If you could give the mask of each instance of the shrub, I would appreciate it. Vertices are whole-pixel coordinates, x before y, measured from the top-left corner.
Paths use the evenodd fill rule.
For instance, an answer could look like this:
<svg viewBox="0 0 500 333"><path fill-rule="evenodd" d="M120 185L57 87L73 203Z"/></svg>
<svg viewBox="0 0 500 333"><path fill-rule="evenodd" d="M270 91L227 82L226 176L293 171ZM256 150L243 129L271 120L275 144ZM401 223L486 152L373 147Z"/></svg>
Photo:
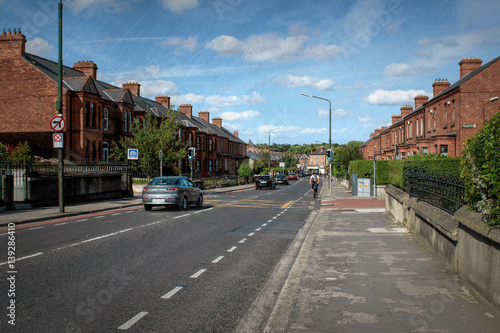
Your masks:
<svg viewBox="0 0 500 333"><path fill-rule="evenodd" d="M0 143L0 162L4 162L8 160L8 153L7 148L4 144Z"/></svg>
<svg viewBox="0 0 500 333"><path fill-rule="evenodd" d="M31 149L27 142L22 142L18 144L10 155L10 159L12 162L19 163L29 163L33 161L34 159Z"/></svg>
<svg viewBox="0 0 500 333"><path fill-rule="evenodd" d="M252 176L253 172L252 173L252 169L250 166L248 162L243 162L240 166L238 170L238 174L244 176L248 176L248 177Z"/></svg>
<svg viewBox="0 0 500 333"><path fill-rule="evenodd" d="M464 146L464 151L462 161L462 170L461 175L465 183L466 189L466 201L471 208L476 211L483 214L485 222L489 225L500 225L500 148L500 114L498 111L477 135L467 139Z"/></svg>

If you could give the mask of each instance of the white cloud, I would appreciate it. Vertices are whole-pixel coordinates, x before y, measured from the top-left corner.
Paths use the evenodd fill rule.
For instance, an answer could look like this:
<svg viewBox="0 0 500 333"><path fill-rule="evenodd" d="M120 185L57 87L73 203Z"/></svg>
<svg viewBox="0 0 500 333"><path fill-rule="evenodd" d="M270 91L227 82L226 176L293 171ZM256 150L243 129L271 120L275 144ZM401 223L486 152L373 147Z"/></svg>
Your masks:
<svg viewBox="0 0 500 333"><path fill-rule="evenodd" d="M241 98L234 96L225 96L215 95L207 97L205 101L207 103L219 107L225 107L236 106L245 104L249 104L253 105L265 102L265 99L261 95L254 91L251 96L245 95Z"/></svg>
<svg viewBox="0 0 500 333"><path fill-rule="evenodd" d="M168 95L170 96L181 93L174 82L170 81L160 80L154 81L144 81L140 82L141 88L140 86L142 96L149 96Z"/></svg>
<svg viewBox="0 0 500 333"><path fill-rule="evenodd" d="M186 10L195 9L198 5L198 0L159 0L159 1L163 8L168 9L175 13L182 13Z"/></svg>
<svg viewBox="0 0 500 333"><path fill-rule="evenodd" d="M349 112L342 109L332 110L332 115L331 115L333 119L338 118L344 118L351 117L354 115L353 114ZM318 112L318 118L321 119L329 119L330 116L329 111L330 110L323 109L319 109Z"/></svg>
<svg viewBox="0 0 500 333"><path fill-rule="evenodd" d="M396 76L394 77L400 76L404 76L413 75L414 73L412 70L410 65L403 63L393 63L393 64L386 66L383 73L383 76L390 76L388 77Z"/></svg>
<svg viewBox="0 0 500 333"><path fill-rule="evenodd" d="M249 111L237 112L226 112L222 113L221 117L225 120L230 121L241 121L246 120L252 118L260 117L261 113L257 111L247 110Z"/></svg>
<svg viewBox="0 0 500 333"><path fill-rule="evenodd" d="M254 35L245 40L241 41L234 37L225 35L219 36L206 44L206 48L217 52L223 56L242 56L246 61L255 62L284 62L302 58L325 59L329 59L337 57L344 51L336 45L324 45L320 44L307 47L303 46L309 38L303 35L282 38L275 34L269 34Z"/></svg>
<svg viewBox="0 0 500 333"><path fill-rule="evenodd" d="M316 134L327 133L328 131L328 129L326 128L307 128L300 131L301 134Z"/></svg>
<svg viewBox="0 0 500 333"><path fill-rule="evenodd" d="M204 102L205 101L205 97L201 95L198 95L189 93L189 94L176 95L172 95L171 98L171 104L176 106L177 107L183 104L189 104L193 105Z"/></svg>
<svg viewBox="0 0 500 333"><path fill-rule="evenodd" d="M370 104L381 105L396 105L400 104L409 103L410 104L414 102L414 97L418 95L429 95L423 90L416 90L412 89L407 91L401 90L395 90L391 91L379 89L365 98L365 102Z"/></svg>
<svg viewBox="0 0 500 333"><path fill-rule="evenodd" d="M286 75L280 76L275 78L273 82L290 87L299 87L304 86L308 87L312 89L323 90L327 90L331 89L335 83L333 80L325 78L304 76Z"/></svg>
<svg viewBox="0 0 500 333"><path fill-rule="evenodd" d="M38 37L36 37L26 43L26 52L35 54L41 56L47 56L51 54L54 49L54 46L50 45L47 41Z"/></svg>
<svg viewBox="0 0 500 333"><path fill-rule="evenodd" d="M82 12L86 11L88 15L98 14L105 13L117 13L122 12L126 10L130 10L132 7L129 0L73 0L64 4L76 15Z"/></svg>
<svg viewBox="0 0 500 333"><path fill-rule="evenodd" d="M369 117L358 117L358 119L360 122L364 122L364 123L372 121L371 120L371 118Z"/></svg>
<svg viewBox="0 0 500 333"><path fill-rule="evenodd" d="M196 52L199 50L197 41L197 37L193 36L191 36L185 39L176 37L174 37L168 38L161 42L159 46L164 47L172 46L176 47L176 50L187 50L192 52Z"/></svg>

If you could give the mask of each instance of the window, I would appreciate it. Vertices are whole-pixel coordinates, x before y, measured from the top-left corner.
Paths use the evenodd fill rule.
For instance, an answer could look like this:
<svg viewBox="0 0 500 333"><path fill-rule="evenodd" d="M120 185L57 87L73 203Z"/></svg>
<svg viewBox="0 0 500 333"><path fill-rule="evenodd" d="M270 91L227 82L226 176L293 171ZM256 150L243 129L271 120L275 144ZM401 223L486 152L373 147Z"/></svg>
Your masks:
<svg viewBox="0 0 500 333"><path fill-rule="evenodd" d="M106 107L104 110L104 117L103 122L104 130L109 130L109 111Z"/></svg>
<svg viewBox="0 0 500 333"><path fill-rule="evenodd" d="M447 126L447 121L448 107L448 103L449 102L445 103L444 119L444 128L448 127Z"/></svg>
<svg viewBox="0 0 500 333"><path fill-rule="evenodd" d="M435 108L434 107L433 118L433 128L435 131L437 127L436 124L437 109Z"/></svg>
<svg viewBox="0 0 500 333"><path fill-rule="evenodd" d="M446 156L448 156L448 145L441 145L440 148L440 154Z"/></svg>
<svg viewBox="0 0 500 333"><path fill-rule="evenodd" d="M96 114L95 107L95 103L91 103L91 127L96 127L96 118L95 120Z"/></svg>
<svg viewBox="0 0 500 333"><path fill-rule="evenodd" d="M85 126L90 126L90 117L89 102L85 102Z"/></svg>
<svg viewBox="0 0 500 333"><path fill-rule="evenodd" d="M455 124L455 100L453 100L452 103L452 126L456 125Z"/></svg>
<svg viewBox="0 0 500 333"><path fill-rule="evenodd" d="M129 132L132 132L132 113L130 110L129 115L129 124L128 129L129 127Z"/></svg>
<svg viewBox="0 0 500 333"><path fill-rule="evenodd" d="M200 170L200 163L199 159L197 159L196 164L196 171L199 172Z"/></svg>
<svg viewBox="0 0 500 333"><path fill-rule="evenodd" d="M193 147L193 135L190 131L189 136L189 146L192 147Z"/></svg>
<svg viewBox="0 0 500 333"><path fill-rule="evenodd" d="M201 140L200 136L197 136L197 140L196 138L197 142L197 150L200 150L201 144Z"/></svg>
<svg viewBox="0 0 500 333"><path fill-rule="evenodd" d="M420 135L423 136L424 134L423 119L423 115L420 120L421 122L420 126L421 130L421 131Z"/></svg>
<svg viewBox="0 0 500 333"><path fill-rule="evenodd" d="M104 161L108 162L109 158L109 144L108 142L104 142L103 145L103 161Z"/></svg>
<svg viewBox="0 0 500 333"><path fill-rule="evenodd" d="M422 155L423 154L427 154L428 152L428 151L427 147L422 147L421 150Z"/></svg>
<svg viewBox="0 0 500 333"><path fill-rule="evenodd" d="M90 142L91 141L87 140L85 142L85 159L88 160L89 160L90 156Z"/></svg>
<svg viewBox="0 0 500 333"><path fill-rule="evenodd" d="M128 130L128 126L127 128L128 122L127 117L127 113L125 110L124 115L124 132L127 132Z"/></svg>

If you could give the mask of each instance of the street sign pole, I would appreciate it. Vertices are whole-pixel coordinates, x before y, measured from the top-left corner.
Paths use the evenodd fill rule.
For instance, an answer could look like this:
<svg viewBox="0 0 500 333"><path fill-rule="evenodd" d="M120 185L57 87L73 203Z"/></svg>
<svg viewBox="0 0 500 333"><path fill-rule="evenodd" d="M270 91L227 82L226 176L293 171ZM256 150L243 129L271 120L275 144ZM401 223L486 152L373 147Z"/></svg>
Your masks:
<svg viewBox="0 0 500 333"><path fill-rule="evenodd" d="M62 116L62 68L63 64L62 55L62 11L63 7L62 0L59 1L58 8L58 72L58 98L56 107L58 112L58 116ZM58 148L58 162L59 166L58 177L58 185L59 207L59 213L65 213L64 194L64 169L63 152L63 148Z"/></svg>

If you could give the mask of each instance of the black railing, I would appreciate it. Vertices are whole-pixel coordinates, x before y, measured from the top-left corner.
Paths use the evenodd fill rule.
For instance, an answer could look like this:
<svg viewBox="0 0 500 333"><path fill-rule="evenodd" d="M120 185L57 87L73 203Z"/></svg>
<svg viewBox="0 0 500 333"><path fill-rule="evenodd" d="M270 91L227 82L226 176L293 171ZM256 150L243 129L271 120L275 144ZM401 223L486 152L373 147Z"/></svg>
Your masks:
<svg viewBox="0 0 500 333"><path fill-rule="evenodd" d="M406 190L410 195L444 210L452 215L459 209L466 204L465 199L465 186L463 180L458 177L427 173L425 171L418 168L409 168L406 173Z"/></svg>
<svg viewBox="0 0 500 333"><path fill-rule="evenodd" d="M103 162L96 163L86 163L82 164L66 163L64 165L64 175L81 175L99 173L124 173L128 171L128 165L123 163ZM0 162L0 173L5 173L23 170L26 176L48 176L57 175L59 170L58 164L44 163L22 163Z"/></svg>

